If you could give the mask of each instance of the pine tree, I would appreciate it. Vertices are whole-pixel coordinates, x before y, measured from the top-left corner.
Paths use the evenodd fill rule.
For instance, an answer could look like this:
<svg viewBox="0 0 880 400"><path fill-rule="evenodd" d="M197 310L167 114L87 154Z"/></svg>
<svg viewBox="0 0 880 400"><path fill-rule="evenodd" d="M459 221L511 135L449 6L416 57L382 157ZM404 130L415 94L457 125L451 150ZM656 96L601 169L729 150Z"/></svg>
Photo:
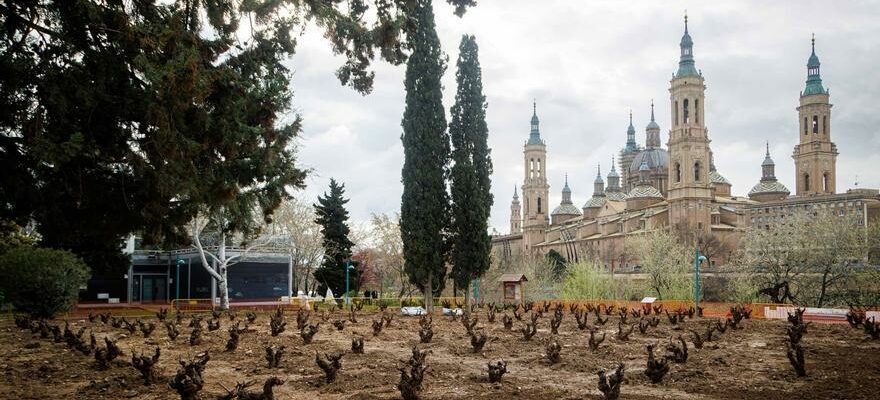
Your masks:
<svg viewBox="0 0 880 400"><path fill-rule="evenodd" d="M445 61L435 29L433 9L430 0L415 0L410 38L412 53L408 60L405 80L406 106L402 122L403 131L404 165L402 171L403 188L400 225L406 271L411 282L425 294L425 305L429 311L433 310L433 295L443 290L445 278L447 246L445 235L449 221L449 206L446 179L449 157L449 138L446 128L445 112L443 107L441 78L445 70Z"/></svg>
<svg viewBox="0 0 880 400"><path fill-rule="evenodd" d="M328 286L336 296L344 294L345 290L345 261L351 259L353 243L348 237L350 230L347 224L349 215L344 205L350 200L344 198L344 187L331 178L330 185L330 192L323 195L314 206L317 217L315 221L321 228L325 256L321 266L312 273L319 284L318 294L324 295ZM349 274L350 289L357 291L358 273L355 262L351 262L352 269Z"/></svg>
<svg viewBox="0 0 880 400"><path fill-rule="evenodd" d="M490 265L491 239L488 233L488 221L493 200L490 177L492 170L490 151L487 144L488 130L485 118L486 102L482 90L481 69L478 57L478 47L474 36L464 35L461 40L459 57L457 63L457 90L455 103L452 108L449 132L453 148L452 155L453 165L451 169L452 225L450 233L453 241L451 258L453 265L452 274L457 286L464 289L466 304L470 299L470 281L483 275ZM469 307L465 307L465 313L469 312Z"/></svg>
<svg viewBox="0 0 880 400"><path fill-rule="evenodd" d="M155 1L47 0L0 2L0 196L0 217L23 226L34 221L44 246L68 249L83 257L96 272L113 269L116 277L130 264L120 245L129 233L142 233L145 244L175 245L188 240L187 226L197 214L221 212L230 216L223 228L239 232L253 230L254 220L267 219L291 188L301 187L305 172L295 167L295 146L290 145L300 130L300 118L279 119L291 109L290 71L284 65L296 52L297 36L309 23L322 29L334 52L346 60L336 73L341 83L365 94L372 89L374 74L369 68L376 56L396 65L405 62L413 11L408 2L392 1L365 2L188 0ZM474 0L448 0L460 15Z"/></svg>

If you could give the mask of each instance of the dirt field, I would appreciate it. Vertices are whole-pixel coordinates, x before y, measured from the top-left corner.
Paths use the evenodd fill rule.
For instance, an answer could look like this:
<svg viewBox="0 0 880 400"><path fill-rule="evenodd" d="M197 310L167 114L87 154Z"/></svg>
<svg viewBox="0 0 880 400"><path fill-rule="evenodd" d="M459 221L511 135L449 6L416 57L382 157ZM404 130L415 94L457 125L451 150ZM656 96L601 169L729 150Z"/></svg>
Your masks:
<svg viewBox="0 0 880 400"><path fill-rule="evenodd" d="M728 330L700 349L694 349L688 328L703 332L710 318L686 320L675 331L664 315L659 325L642 335L636 328L627 342L614 339L619 317L613 316L599 329L608 335L595 354L588 347L588 332L579 330L574 317L567 309L558 335L550 334L550 312L540 319L538 332L531 341L524 341L518 330L526 321L514 321L514 331L506 331L501 322L501 312L493 325L486 322L485 310L477 310L479 324L491 338L481 353L473 353L463 325L446 317L434 317L434 341L418 347L432 350L428 358L429 371L422 399L599 399L597 371L624 362L626 373L621 399L877 399L880 394L880 341L870 341L865 334L846 325L812 324L803 339L808 377L797 379L785 355L785 321L746 320L742 330ZM163 326L158 326L150 339L88 319L71 321L73 330L83 326L94 331L100 344L106 334L117 339L124 353L109 370L97 370L94 358L68 349L65 343L56 343L15 327L11 320L0 322L0 397L11 399L173 399L179 396L165 384L178 368L178 361L208 350L211 358L204 373L206 383L201 398L213 400L240 381L256 380L258 388L269 376L278 376L286 382L274 389L277 399L400 399L396 386L400 375L396 367L409 358L411 345L418 343L418 318L396 315L391 325L375 337L369 326L378 313L360 313L356 324L347 323L343 331L337 331L329 321L345 317L338 311L325 322L311 344L305 345L296 330L295 314L287 313L288 329L274 339L269 334L269 315L261 313L234 352L224 352L230 320L223 316L221 330L204 332L202 345L190 347L188 319L180 326L181 336L171 343ZM671 370L660 384L652 385L644 374L646 358L645 344L659 341L661 350L671 337L681 334L687 339L690 356L686 364L670 364ZM322 371L315 365L315 352L349 350L353 335L365 337L365 354L345 354L337 382L325 385ZM132 351L151 354L157 345L163 351L158 366L163 381L151 386L144 386L137 371L130 365ZM288 350L279 369L266 369L265 345L284 344ZM499 359L507 361L509 371L498 385L487 381L487 362ZM562 344L561 362L551 365L544 357L544 344L553 336Z"/></svg>

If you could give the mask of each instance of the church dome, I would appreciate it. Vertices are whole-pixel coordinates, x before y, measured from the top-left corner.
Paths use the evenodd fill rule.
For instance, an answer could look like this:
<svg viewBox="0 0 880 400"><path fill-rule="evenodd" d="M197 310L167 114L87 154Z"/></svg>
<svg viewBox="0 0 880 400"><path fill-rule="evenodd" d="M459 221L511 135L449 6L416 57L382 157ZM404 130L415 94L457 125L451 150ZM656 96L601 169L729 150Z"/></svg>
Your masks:
<svg viewBox="0 0 880 400"><path fill-rule="evenodd" d="M638 176L641 165L645 163L649 169L653 171L659 168L667 168L669 161L668 153L665 149L659 148L649 148L643 150L636 155L629 167L630 174L633 176Z"/></svg>
<svg viewBox="0 0 880 400"><path fill-rule="evenodd" d="M559 215L581 215L581 211L574 205L570 203L564 204L559 205L551 214L552 216Z"/></svg>
<svg viewBox="0 0 880 400"><path fill-rule="evenodd" d="M606 202L607 200L605 196L604 195L602 196L594 196L584 204L583 208L599 208L603 206Z"/></svg>
<svg viewBox="0 0 880 400"><path fill-rule="evenodd" d="M649 185L638 185L631 190L629 194L626 195L626 199L633 199L656 198L661 198L663 197L659 190Z"/></svg>
<svg viewBox="0 0 880 400"><path fill-rule="evenodd" d="M709 174L710 182L712 183L719 184L723 184L730 185L730 182L728 180L715 170L711 170Z"/></svg>
<svg viewBox="0 0 880 400"><path fill-rule="evenodd" d="M606 198L610 201L625 201L627 194L621 191L614 191L612 192L606 192Z"/></svg>
<svg viewBox="0 0 880 400"><path fill-rule="evenodd" d="M787 195L791 192L783 184L775 180L770 181L762 181L757 184L752 188L748 194L750 197L759 194L783 194Z"/></svg>

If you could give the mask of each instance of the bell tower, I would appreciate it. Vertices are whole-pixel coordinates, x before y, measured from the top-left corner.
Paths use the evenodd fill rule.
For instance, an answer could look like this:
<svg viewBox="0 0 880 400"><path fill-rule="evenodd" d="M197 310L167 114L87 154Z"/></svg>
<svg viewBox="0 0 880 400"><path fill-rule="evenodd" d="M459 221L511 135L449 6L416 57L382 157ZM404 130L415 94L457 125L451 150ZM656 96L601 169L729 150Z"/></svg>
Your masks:
<svg viewBox="0 0 880 400"><path fill-rule="evenodd" d="M510 234L516 234L521 232L522 226L521 210L521 206L518 195L516 185L515 187L513 198L511 205L510 224Z"/></svg>
<svg viewBox="0 0 880 400"><path fill-rule="evenodd" d="M669 204L670 224L694 232L708 232L710 225L710 205L713 197L710 182L710 142L704 121L705 95L705 87L703 75L695 68L693 53L693 41L688 31L687 16L685 16L685 31L680 43L681 54L678 71L673 75L670 85L670 97L672 126L669 134L668 147L670 159L667 196Z"/></svg>
<svg viewBox="0 0 880 400"><path fill-rule="evenodd" d="M531 128L529 138L524 147L524 182L522 186L523 197L524 215L522 227L525 251L531 250L534 245L544 241L544 233L549 224L548 200L549 196L549 186L546 175L546 145L540 136L539 121L536 112L536 103L533 103L533 114L531 118Z"/></svg>
<svg viewBox="0 0 880 400"><path fill-rule="evenodd" d="M829 102L829 92L823 87L820 72L820 62L815 51L815 36L812 40L812 53L808 60L807 69L808 74L804 91L800 95L800 103L797 109L799 116L799 143L795 146L792 156L795 162L796 180L795 188L796 196L806 196L824 194L834 194L836 190L836 160L838 153L836 146L831 140L831 110L832 106Z"/></svg>

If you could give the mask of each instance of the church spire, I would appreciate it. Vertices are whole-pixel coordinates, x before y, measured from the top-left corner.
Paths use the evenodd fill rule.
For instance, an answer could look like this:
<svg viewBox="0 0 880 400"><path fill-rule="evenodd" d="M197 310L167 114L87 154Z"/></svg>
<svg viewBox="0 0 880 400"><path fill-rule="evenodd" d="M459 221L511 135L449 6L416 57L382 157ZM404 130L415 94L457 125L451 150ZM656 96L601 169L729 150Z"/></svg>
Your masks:
<svg viewBox="0 0 880 400"><path fill-rule="evenodd" d="M539 126L539 120L536 111L536 101L533 101L533 114L531 118L531 128L529 138L527 144L531 145L534 144L544 144L540 137Z"/></svg>
<svg viewBox="0 0 880 400"><path fill-rule="evenodd" d="M597 164L597 173L596 177L594 181L594 190L593 195L596 196L604 195L604 183L603 179L601 175L601 168L600 164Z"/></svg>
<svg viewBox="0 0 880 400"><path fill-rule="evenodd" d="M775 164L770 155L769 150L769 140L766 144L765 158L761 165L762 167L762 177L761 181L765 181L776 180L775 173Z"/></svg>
<svg viewBox="0 0 880 400"><path fill-rule="evenodd" d="M654 104L652 99L651 104L651 119L649 123L646 128L646 148L657 148L661 147L660 134L660 127L655 120L654 111Z"/></svg>
<svg viewBox="0 0 880 400"><path fill-rule="evenodd" d="M629 125L627 129L627 137L626 146L624 151L629 152L633 152L638 151L638 146L635 139L635 129L633 125L632 118L632 110L630 110L629 115Z"/></svg>
<svg viewBox="0 0 880 400"><path fill-rule="evenodd" d="M815 50L815 34L813 34L811 42L812 47L812 51L807 64L807 72L808 72L805 89L802 95L804 96L816 94L822 94L826 93L825 89L823 88L820 73L820 66L821 64Z"/></svg>
<svg viewBox="0 0 880 400"><path fill-rule="evenodd" d="M688 18L686 12L684 18L685 26L685 30L680 43L681 55L680 57L679 68L675 76L676 78L686 76L699 75L698 71L696 70L693 55L693 42L688 30Z"/></svg>
<svg viewBox="0 0 880 400"><path fill-rule="evenodd" d="M518 198L519 199L516 185L515 184L514 191L513 200L514 202L518 202Z"/></svg>

